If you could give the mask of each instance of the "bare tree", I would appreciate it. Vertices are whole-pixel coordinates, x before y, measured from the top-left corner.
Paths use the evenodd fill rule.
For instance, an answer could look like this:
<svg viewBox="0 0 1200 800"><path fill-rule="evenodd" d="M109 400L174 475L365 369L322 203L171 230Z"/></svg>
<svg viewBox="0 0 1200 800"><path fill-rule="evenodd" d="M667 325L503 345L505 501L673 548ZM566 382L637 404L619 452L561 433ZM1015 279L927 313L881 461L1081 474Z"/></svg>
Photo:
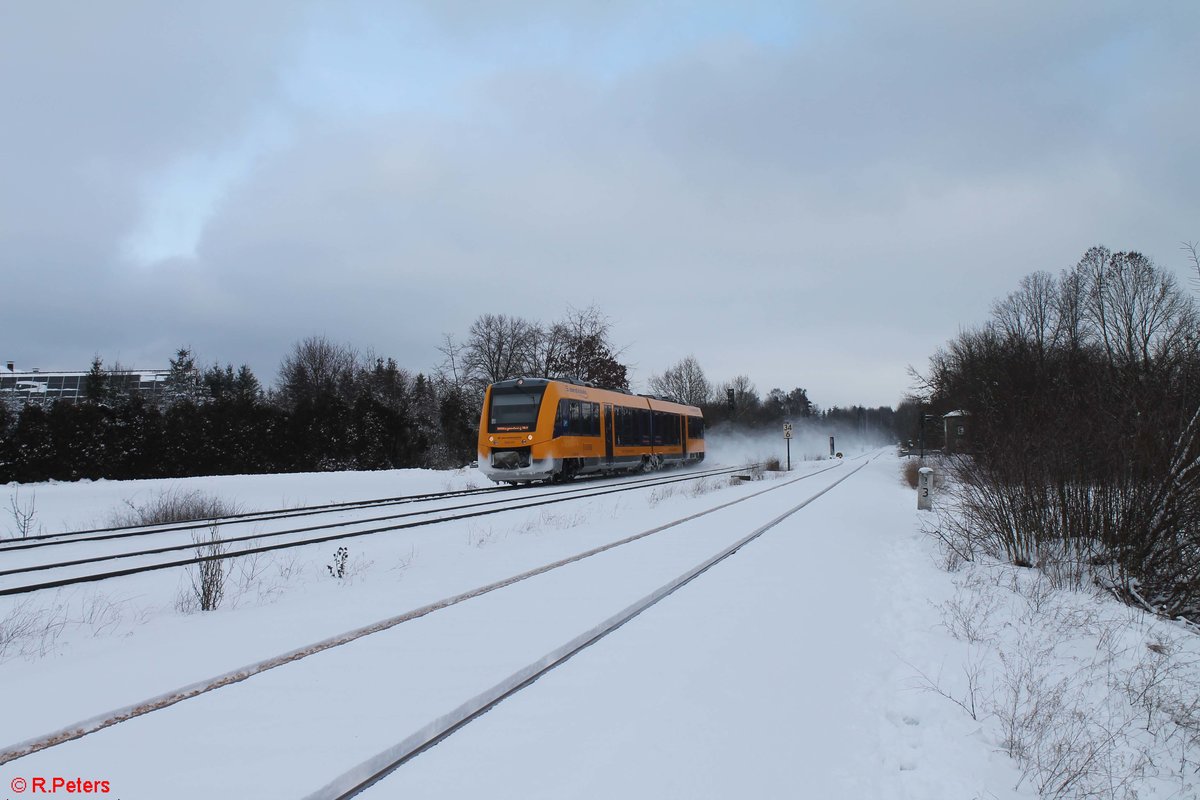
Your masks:
<svg viewBox="0 0 1200 800"><path fill-rule="evenodd" d="M1147 372L1157 364L1170 368L1196 350L1195 332L1200 323L1192 303L1178 291L1174 276L1157 268L1142 254L1135 252L1111 252L1102 247L1092 247L1076 266L1086 287L1084 319L1106 354L1110 368Z"/></svg>
<svg viewBox="0 0 1200 800"><path fill-rule="evenodd" d="M694 356L689 355L660 375L655 375L650 378L649 385L652 392L670 397L680 402L698 406L708 402L712 394L712 388L702 369Z"/></svg>
<svg viewBox="0 0 1200 800"><path fill-rule="evenodd" d="M1200 243L1194 242L1182 242L1181 247L1187 254L1188 259L1197 275L1190 279L1194 286L1200 287Z"/></svg>
<svg viewBox="0 0 1200 800"><path fill-rule="evenodd" d="M531 349L528 355L525 372L532 376L558 377L556 370L564 360L570 334L566 325L562 323L555 323L547 327L539 327Z"/></svg>
<svg viewBox="0 0 1200 800"><path fill-rule="evenodd" d="M756 410L761 403L758 393L752 381L746 375L739 375L721 387L725 390L722 394L728 393L729 388L733 390L736 412L739 415Z"/></svg>
<svg viewBox="0 0 1200 800"><path fill-rule="evenodd" d="M1071 352L1078 352L1084 343L1084 321L1085 289L1082 273L1078 270L1065 270L1060 276L1056 311L1057 329L1055 339Z"/></svg>
<svg viewBox="0 0 1200 800"><path fill-rule="evenodd" d="M623 389L628 388L627 368L618 359L624 349L616 349L610 339L612 323L594 304L582 310L569 307L565 318L544 335L546 353L553 351L553 358L548 359L549 370L545 374L560 377L574 377L606 387Z"/></svg>
<svg viewBox="0 0 1200 800"><path fill-rule="evenodd" d="M458 385L480 396L487 384L524 375L559 378L574 377L612 388L628 388L627 368L616 359L621 353L608 340L612 322L594 306L582 310L570 308L564 319L549 326L543 326L519 317L491 314L482 315L473 322L465 341L460 345L447 335L440 350L445 358L438 374L445 382Z"/></svg>
<svg viewBox="0 0 1200 800"><path fill-rule="evenodd" d="M436 372L436 378L440 384L450 386L459 391L464 390L467 380L465 361L465 346L455 341L451 334L443 334L443 344L437 347L444 357Z"/></svg>
<svg viewBox="0 0 1200 800"><path fill-rule="evenodd" d="M486 314L479 317L472 323L463 351L462 363L470 380L482 386L495 382L520 376L530 361L539 331L538 327L525 319L501 314Z"/></svg>
<svg viewBox="0 0 1200 800"><path fill-rule="evenodd" d="M333 344L324 335L308 337L294 345L292 352L284 358L279 371L279 386L285 400L292 405L324 395L347 397L352 394L354 382L359 366L359 356L356 350L349 345Z"/></svg>
<svg viewBox="0 0 1200 800"><path fill-rule="evenodd" d="M1059 286L1053 276L1046 272L1038 271L1021 278L1018 290L1011 293L1004 299L995 303L992 312L993 318L1005 335L1011 339L1031 343L1040 359L1044 358L1047 349L1054 346L1060 333L1058 321L1059 301Z"/></svg>

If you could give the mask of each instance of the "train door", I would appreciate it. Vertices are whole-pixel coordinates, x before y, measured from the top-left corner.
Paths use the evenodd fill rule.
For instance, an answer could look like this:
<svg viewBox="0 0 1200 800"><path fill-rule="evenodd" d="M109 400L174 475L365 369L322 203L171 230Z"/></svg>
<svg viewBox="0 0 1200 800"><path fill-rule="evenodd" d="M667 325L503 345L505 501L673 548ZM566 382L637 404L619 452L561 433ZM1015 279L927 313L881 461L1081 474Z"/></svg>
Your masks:
<svg viewBox="0 0 1200 800"><path fill-rule="evenodd" d="M612 404L606 403L603 406L603 414L605 426L604 438L605 442L605 456L607 465L611 466L613 461L614 453L614 417Z"/></svg>
<svg viewBox="0 0 1200 800"><path fill-rule="evenodd" d="M680 426L681 455L685 461L688 451L687 448L688 420L686 415L678 415L677 419Z"/></svg>

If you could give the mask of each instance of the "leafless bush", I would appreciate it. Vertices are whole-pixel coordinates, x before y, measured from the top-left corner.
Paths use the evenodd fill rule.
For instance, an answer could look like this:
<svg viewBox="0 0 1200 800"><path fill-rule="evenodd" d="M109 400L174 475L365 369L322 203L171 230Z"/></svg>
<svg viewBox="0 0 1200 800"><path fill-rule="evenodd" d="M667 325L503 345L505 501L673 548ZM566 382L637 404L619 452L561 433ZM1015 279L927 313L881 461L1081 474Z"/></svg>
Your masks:
<svg viewBox="0 0 1200 800"><path fill-rule="evenodd" d="M494 542L497 536L496 532L491 525L486 525L473 522L468 522L466 539L468 546L476 548L482 548Z"/></svg>
<svg viewBox="0 0 1200 800"><path fill-rule="evenodd" d="M68 623L64 606L57 604L49 608L38 607L30 597L17 602L0 619L0 662L19 657L43 656L53 648Z"/></svg>
<svg viewBox="0 0 1200 800"><path fill-rule="evenodd" d="M588 522L588 514L582 509L572 511L558 510L552 510L544 507L538 514L537 527L544 530L563 530L580 526Z"/></svg>
<svg viewBox="0 0 1200 800"><path fill-rule="evenodd" d="M678 491L677 485L670 485L657 487L651 490L647 497L647 505L652 509L664 501L676 495Z"/></svg>
<svg viewBox="0 0 1200 800"><path fill-rule="evenodd" d="M984 694L986 671L983 659L976 650L970 650L962 666L965 687L960 693L947 686L941 675L932 677L909 663L917 674L916 688L936 694L952 702L966 712L972 719L977 721L985 714L986 698Z"/></svg>
<svg viewBox="0 0 1200 800"><path fill-rule="evenodd" d="M902 481L911 488L916 489L918 485L919 471L922 465L921 462L914 459L906 459L902 466Z"/></svg>
<svg viewBox="0 0 1200 800"><path fill-rule="evenodd" d="M283 593L285 584L289 581L296 567L297 556L293 553L283 556L272 554L255 552L229 559L228 578L232 583L230 599L235 607L250 597L260 603L268 602ZM247 549L253 545L246 545Z"/></svg>
<svg viewBox="0 0 1200 800"><path fill-rule="evenodd" d="M965 580L958 583L954 598L939 605L942 615L943 625L954 638L973 644L993 640L998 626L995 620L1002 602L999 594L981 587L981 575L978 571L969 574Z"/></svg>
<svg viewBox="0 0 1200 800"><path fill-rule="evenodd" d="M195 554L198 559L203 559L188 568L188 585L176 600L176 608L185 613L216 610L225 597L226 583L229 575L228 566L224 557L228 546L221 541L218 527L213 525L207 532L193 532L193 540L196 545Z"/></svg>
<svg viewBox="0 0 1200 800"><path fill-rule="evenodd" d="M993 565L976 565L956 583L955 599L941 605L944 627L967 644L961 675L951 681L916 670L918 688L943 696L976 719L997 727L999 746L1016 760L1023 777L1043 798L1133 800L1149 788L1171 784L1175 796L1193 796L1200 767L1200 650L1187 633L1104 601L1097 595L1062 590L1036 571Z"/></svg>
<svg viewBox="0 0 1200 800"><path fill-rule="evenodd" d="M226 500L208 495L198 490L187 491L172 489L161 492L149 501L139 505L128 499L124 502L127 507L110 515L110 524L117 526L154 525L214 519L241 513L241 507Z"/></svg>
<svg viewBox="0 0 1200 800"><path fill-rule="evenodd" d="M416 551L415 546L410 546L409 551L398 559L390 570L402 573L408 570L416 558Z"/></svg>
<svg viewBox="0 0 1200 800"><path fill-rule="evenodd" d="M1038 481L1019 483L975 460L960 458L948 464L944 471L951 479L942 483L943 512L939 514L937 534L945 546L955 550L963 560L973 560L975 555L982 554L1017 566L1040 568L1055 587L1078 588L1091 583L1095 565L1102 564L1105 559L1098 540L1083 528L1097 516L1088 505L1096 500L1095 493L1079 491L1077 487L1060 486L1056 491Z"/></svg>
<svg viewBox="0 0 1200 800"><path fill-rule="evenodd" d="M699 497L717 490L722 487L720 482L706 477L690 483L686 491L688 495L693 498Z"/></svg>
<svg viewBox="0 0 1200 800"><path fill-rule="evenodd" d="M101 636L114 632L127 621L127 601L119 601L97 592L87 592L76 602L67 605L70 624L88 628L94 636Z"/></svg>
<svg viewBox="0 0 1200 800"><path fill-rule="evenodd" d="M21 501L19 491L14 491L10 496L9 509L14 525L12 538L26 538L34 532L36 515L36 494L32 494L27 500Z"/></svg>
<svg viewBox="0 0 1200 800"><path fill-rule="evenodd" d="M294 551L285 551L274 559L273 561L278 578L285 583L291 580L302 571L298 556Z"/></svg>

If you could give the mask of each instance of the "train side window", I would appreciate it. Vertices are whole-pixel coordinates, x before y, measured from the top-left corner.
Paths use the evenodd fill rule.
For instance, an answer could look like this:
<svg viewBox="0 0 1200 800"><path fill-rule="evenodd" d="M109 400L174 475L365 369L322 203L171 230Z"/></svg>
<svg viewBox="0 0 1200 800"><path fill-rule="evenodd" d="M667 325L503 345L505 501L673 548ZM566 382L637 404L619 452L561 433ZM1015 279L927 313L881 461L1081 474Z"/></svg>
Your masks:
<svg viewBox="0 0 1200 800"><path fill-rule="evenodd" d="M637 409L625 407L617 407L616 412L615 439L617 444L623 446L637 446L650 444L650 411L643 409Z"/></svg>
<svg viewBox="0 0 1200 800"><path fill-rule="evenodd" d="M568 434L568 424L569 420L568 405L569 401L563 399L559 401L555 419L555 424L553 434L554 437L559 437Z"/></svg>
<svg viewBox="0 0 1200 800"><path fill-rule="evenodd" d="M596 404L585 401L581 401L581 410L579 435L588 436L598 435L598 409Z"/></svg>

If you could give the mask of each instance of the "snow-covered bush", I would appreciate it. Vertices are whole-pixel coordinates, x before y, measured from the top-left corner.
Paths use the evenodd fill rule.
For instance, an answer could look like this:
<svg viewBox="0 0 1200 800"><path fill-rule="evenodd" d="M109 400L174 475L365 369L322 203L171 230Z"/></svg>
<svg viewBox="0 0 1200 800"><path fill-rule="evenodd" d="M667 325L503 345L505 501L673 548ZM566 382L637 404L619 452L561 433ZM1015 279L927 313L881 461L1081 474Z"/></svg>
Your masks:
<svg viewBox="0 0 1200 800"><path fill-rule="evenodd" d="M228 517L242 512L239 505L197 490L187 491L170 489L161 492L148 501L140 504L127 499L125 503L127 507L110 515L110 524L117 526L156 525Z"/></svg>
<svg viewBox="0 0 1200 800"><path fill-rule="evenodd" d="M953 598L940 605L944 627L965 649L961 674L930 676L918 670L916 687L944 696L983 724L983 734L1017 761L1022 777L1042 798L1128 800L1147 796L1196 797L1200 764L1200 638L1187 628L1124 606L1102 593L1056 588L1051 580L1039 572L982 559L961 569Z"/></svg>

